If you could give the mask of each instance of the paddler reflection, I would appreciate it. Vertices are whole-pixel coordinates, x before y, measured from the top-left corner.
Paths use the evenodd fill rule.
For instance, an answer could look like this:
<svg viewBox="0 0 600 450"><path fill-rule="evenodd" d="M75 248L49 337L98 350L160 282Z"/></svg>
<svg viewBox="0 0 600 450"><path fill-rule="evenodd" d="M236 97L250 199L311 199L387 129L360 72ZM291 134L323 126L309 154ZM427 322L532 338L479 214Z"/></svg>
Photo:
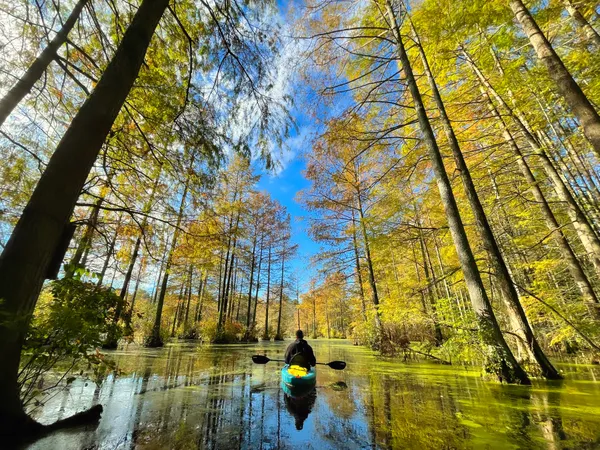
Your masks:
<svg viewBox="0 0 600 450"><path fill-rule="evenodd" d="M305 422L311 412L316 400L316 388L313 386L303 392L298 392L295 388L293 394L288 386L287 386L282 381L281 386L284 393L284 400L287 411L294 417L296 429L298 430L302 430Z"/></svg>

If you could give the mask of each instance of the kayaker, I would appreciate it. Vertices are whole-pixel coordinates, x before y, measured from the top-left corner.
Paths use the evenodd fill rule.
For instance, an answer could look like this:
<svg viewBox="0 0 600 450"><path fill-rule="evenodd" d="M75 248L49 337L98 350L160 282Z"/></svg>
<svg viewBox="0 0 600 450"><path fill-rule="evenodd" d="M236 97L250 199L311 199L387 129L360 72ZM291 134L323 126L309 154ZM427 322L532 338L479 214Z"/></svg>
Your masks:
<svg viewBox="0 0 600 450"><path fill-rule="evenodd" d="M302 330L296 330L296 340L288 346L285 355L285 360L286 364L289 364L292 358L298 354L302 354L308 363L312 366L316 366L316 359L312 347L303 339L304 335Z"/></svg>

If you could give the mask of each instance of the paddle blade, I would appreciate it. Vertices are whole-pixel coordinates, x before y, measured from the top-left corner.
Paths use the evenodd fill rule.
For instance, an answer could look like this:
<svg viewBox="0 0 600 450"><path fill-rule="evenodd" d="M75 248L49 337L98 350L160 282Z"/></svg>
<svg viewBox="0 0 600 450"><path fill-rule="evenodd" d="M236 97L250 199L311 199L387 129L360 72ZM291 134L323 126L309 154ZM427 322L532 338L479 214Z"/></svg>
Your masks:
<svg viewBox="0 0 600 450"><path fill-rule="evenodd" d="M263 355L253 355L252 357L252 361L257 364L267 364L270 360L269 358Z"/></svg>
<svg viewBox="0 0 600 450"><path fill-rule="evenodd" d="M327 364L330 368L331 368L335 370L342 370L346 368L346 362L342 361L333 361Z"/></svg>

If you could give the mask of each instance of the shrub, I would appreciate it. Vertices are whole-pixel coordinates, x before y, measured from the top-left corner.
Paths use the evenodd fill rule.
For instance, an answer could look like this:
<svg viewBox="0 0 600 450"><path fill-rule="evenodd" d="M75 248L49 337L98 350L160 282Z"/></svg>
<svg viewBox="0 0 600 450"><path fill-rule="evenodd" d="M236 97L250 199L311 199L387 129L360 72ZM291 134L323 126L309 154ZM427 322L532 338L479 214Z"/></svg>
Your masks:
<svg viewBox="0 0 600 450"><path fill-rule="evenodd" d="M77 277L73 277L54 281L43 291L39 301L24 342L22 358L22 367L18 376L23 405L40 405L46 395L54 389L72 382L76 377L67 377L80 363L87 362L87 369L94 368L106 361L97 348L101 346L104 338L109 334L120 338L124 329L113 321L115 310L122 300L112 289L99 287L94 283L86 282ZM52 382L47 383L43 376L53 368L58 370ZM85 373L81 369L80 376Z"/></svg>
<svg viewBox="0 0 600 450"><path fill-rule="evenodd" d="M243 337L245 333L245 328L241 323L234 321L224 323L223 329L219 332L217 325L214 321L202 321L199 325L199 332L203 341L207 341L213 343L231 343L240 341Z"/></svg>

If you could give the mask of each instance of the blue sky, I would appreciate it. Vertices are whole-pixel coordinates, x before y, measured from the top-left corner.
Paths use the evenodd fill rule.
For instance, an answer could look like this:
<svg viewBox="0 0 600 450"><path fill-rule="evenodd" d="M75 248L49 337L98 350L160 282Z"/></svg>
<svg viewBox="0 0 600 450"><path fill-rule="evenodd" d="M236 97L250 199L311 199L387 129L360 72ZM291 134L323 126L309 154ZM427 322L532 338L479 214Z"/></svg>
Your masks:
<svg viewBox="0 0 600 450"><path fill-rule="evenodd" d="M284 150L285 167L276 174L268 174L264 173L258 185L258 189L267 191L275 199L284 206L290 214L292 219L292 241L299 246L296 258L290 261L290 272L299 278L301 291L306 290L314 271L310 266L310 257L316 254L319 250L319 244L311 240L307 232L308 223L306 219L309 213L296 198L299 191L309 186L309 182L302 175L305 165L302 153L310 144L308 131L312 128L301 113L296 112L296 120L298 124L298 130L293 131L288 142L289 149Z"/></svg>
<svg viewBox="0 0 600 450"><path fill-rule="evenodd" d="M302 155L311 150L311 138L318 127L313 119L304 112L301 105L303 100L296 97L305 91L305 86L298 86L299 81L297 66L300 62L296 58L300 49L299 43L290 38L294 33L291 25L294 20L292 6L296 13L302 4L302 0L291 1L285 0L276 0L279 11L280 36L282 40L281 57L278 62L280 72L278 78L280 83L281 94L287 94L295 97L295 104L290 111L297 128L292 130L282 149L276 148L274 156L278 159L283 168L276 173L263 173L257 188L267 191L271 196L285 207L292 217L292 240L298 247L297 257L290 261L289 272L294 274L300 281L301 291L306 291L310 280L316 271L310 264L310 258L319 252L320 245L311 240L307 232L309 213L296 198L299 191L308 187L310 183L301 175L306 166Z"/></svg>

